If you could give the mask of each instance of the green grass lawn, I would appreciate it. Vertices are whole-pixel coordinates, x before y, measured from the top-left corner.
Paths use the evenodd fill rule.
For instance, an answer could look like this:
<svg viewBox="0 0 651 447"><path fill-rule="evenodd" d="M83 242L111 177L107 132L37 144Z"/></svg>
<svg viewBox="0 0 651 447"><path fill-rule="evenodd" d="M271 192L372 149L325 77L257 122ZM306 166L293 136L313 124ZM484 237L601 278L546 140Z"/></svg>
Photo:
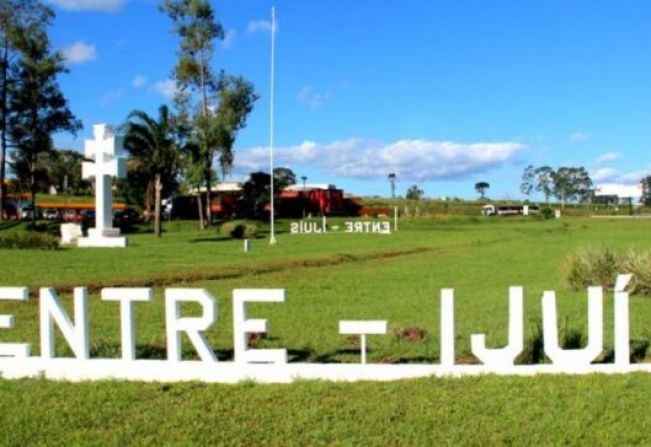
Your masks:
<svg viewBox="0 0 651 447"><path fill-rule="evenodd" d="M253 241L252 252L243 254L242 241L226 239L213 230L198 232L193 222L171 222L160 241L148 233L132 234L127 249L0 250L0 286L29 286L32 298L26 303L0 303L0 312L16 315L16 328L0 332L0 341L28 341L38 353L38 287L57 287L71 313L71 286L84 285L91 287L90 334L92 355L111 358L119 355L119 306L100 301L97 292L103 286L154 286L155 301L136 305L138 351L141 356L161 356L165 347L162 291L167 286L204 287L219 301L218 321L208 332L208 339L223 359L232 354L231 292L235 287L286 288L286 303L249 305L251 317L269 318L270 334L258 346L288 348L291 360L315 362L357 362L356 342L338 334L339 319L388 319L390 334L369 337L369 362L438 362L439 296L441 287L455 288L457 360L471 361L470 334L486 332L490 346L506 343L508 286L521 284L525 289L525 332L531 335L540 320L542 290L556 290L560 317L571 327L586 332L586 293L571 292L562 282L562 261L578 246L607 246L618 250L651 248L650 221L576 218L553 220L448 217L444 218L402 220L400 232L390 235L289 235L287 222L280 222L277 246L269 246L266 235ZM142 384L110 382L67 384L38 380L0 381L0 423L9 444L42 443L154 443L299 444L528 443L649 443L651 418L643 411L651 396L649 376L636 374L627 376L546 377L524 378L490 376L464 379L427 379L386 383L341 384L304 381L293 385ZM651 298L631 297L631 337L636 340L650 340ZM605 302L605 349L612 348L612 298L609 293ZM400 339L394 332L411 325L426 330L426 338L414 341ZM56 348L62 356L70 353L61 339ZM195 357L189 345L185 344L187 358Z"/></svg>

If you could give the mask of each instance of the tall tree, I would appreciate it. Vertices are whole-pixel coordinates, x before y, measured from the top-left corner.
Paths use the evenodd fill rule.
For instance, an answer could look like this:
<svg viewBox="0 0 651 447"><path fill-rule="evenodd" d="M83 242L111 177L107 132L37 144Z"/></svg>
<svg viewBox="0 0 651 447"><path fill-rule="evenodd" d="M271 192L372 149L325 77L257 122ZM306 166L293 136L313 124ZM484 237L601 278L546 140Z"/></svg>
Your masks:
<svg viewBox="0 0 651 447"><path fill-rule="evenodd" d="M554 171L551 167L547 166L537 167L534 171L535 181L536 186L535 187L536 191L542 192L545 198L545 202L549 204L549 198L552 194L554 190Z"/></svg>
<svg viewBox="0 0 651 447"><path fill-rule="evenodd" d="M81 124L70 111L66 100L57 83L57 75L66 72L61 54L51 52L48 37L44 29L33 29L28 32L20 33L17 45L22 56L15 66L13 72L15 92L11 95L10 108L12 113L9 119L10 134L15 148L15 161L24 166L30 187L32 207L36 207L36 191L39 172L38 155L51 151L53 147L51 134L64 131L75 133L81 128ZM32 213L32 220L35 224L36 213Z"/></svg>
<svg viewBox="0 0 651 447"><path fill-rule="evenodd" d="M480 181L482 182L478 182L475 184L475 188L476 192L480 194L480 199L485 199L485 192L490 188L490 184L484 181Z"/></svg>
<svg viewBox="0 0 651 447"><path fill-rule="evenodd" d="M261 211L262 206L270 202L270 176L268 173L259 171L250 174L249 179L242 185L242 193L245 205L255 214ZM274 168L274 196L279 195L282 190L287 187L296 183L296 177L294 173L291 169L283 167Z"/></svg>
<svg viewBox="0 0 651 447"><path fill-rule="evenodd" d="M164 0L161 9L170 17L181 40L178 56L178 62L174 70L174 75L177 85L177 97L184 98L176 104L182 103L192 128L191 137L195 151L194 159L201 164L206 191L206 224L210 225L212 221L211 197L213 162L218 157L223 178L233 163L233 145L238 131L245 126L247 117L250 112L257 97L251 84L240 77L229 76L222 73L216 75L210 64L214 51L214 40L223 39L224 34L222 26L216 19L209 0ZM196 112L190 113L192 100L197 102Z"/></svg>
<svg viewBox="0 0 651 447"><path fill-rule="evenodd" d="M254 91L253 85L240 76L225 75L221 73L217 94L218 102L211 128L214 135L216 149L218 154L222 177L225 178L232 166L234 158L233 147L238 131L245 127L247 118L253 108L254 103L259 97Z"/></svg>
<svg viewBox="0 0 651 447"><path fill-rule="evenodd" d="M528 165L523 172L520 188L521 193L528 196L532 193L535 188L535 169L532 165Z"/></svg>
<svg viewBox="0 0 651 447"><path fill-rule="evenodd" d="M647 206L651 206L651 175L648 175L640 180L641 185L642 189L642 195L640 199L641 203Z"/></svg>
<svg viewBox="0 0 651 447"><path fill-rule="evenodd" d="M90 182L82 178L82 173L81 166L84 159L82 154L74 150L59 149L42 154L40 162L46 172L46 188L54 187L58 193L64 193L74 195L82 195L91 193L92 187Z"/></svg>
<svg viewBox="0 0 651 447"><path fill-rule="evenodd" d="M406 194L406 198L410 200L420 200L423 196L424 195L424 191L416 185L412 185L407 191Z"/></svg>
<svg viewBox="0 0 651 447"><path fill-rule="evenodd" d="M214 143L215 131L211 129L210 104L210 98L216 92L218 81L210 65L214 50L213 43L215 39L223 39L224 33L221 24L215 19L213 10L209 2L205 0L164 0L161 9L168 14L174 24L176 32L181 39L178 55L179 59L174 71L174 75L177 85L183 95L189 90L199 97L199 112L194 121L194 125L198 142L199 156L204 169L204 179L207 191L206 210L207 222L211 222L210 192L211 186L210 169L212 165L215 148Z"/></svg>
<svg viewBox="0 0 651 447"><path fill-rule="evenodd" d="M15 88L13 77L20 54L18 44L21 35L37 31L41 32L50 24L54 14L51 9L36 0L1 0L0 5L0 220L4 219L4 206L7 197L6 182L7 152L9 145L9 117L11 113L11 95Z"/></svg>
<svg viewBox="0 0 651 447"><path fill-rule="evenodd" d="M143 111L137 110L133 111L129 114L125 128L125 138L124 147L129 151L134 162L140 170L146 174L148 180L147 197L147 203L151 203L150 196L154 195L155 236L161 237L161 194L164 189L167 194L178 186L177 180L180 167L180 156L175 139L175 135L168 107L164 105L159 108L158 120L153 118ZM151 212L151 208L146 211Z"/></svg>
<svg viewBox="0 0 651 447"><path fill-rule="evenodd" d="M561 207L564 208L566 202L574 200L586 201L591 195L592 181L589 176L588 172L582 167L561 167L553 174L554 190L554 194L561 202Z"/></svg>

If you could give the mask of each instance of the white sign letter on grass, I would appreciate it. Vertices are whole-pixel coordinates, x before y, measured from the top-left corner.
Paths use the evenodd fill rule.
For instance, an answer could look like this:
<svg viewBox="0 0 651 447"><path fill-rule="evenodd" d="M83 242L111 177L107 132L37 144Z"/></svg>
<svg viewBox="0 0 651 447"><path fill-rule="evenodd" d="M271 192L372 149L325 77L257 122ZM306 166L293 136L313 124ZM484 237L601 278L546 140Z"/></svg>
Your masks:
<svg viewBox="0 0 651 447"><path fill-rule="evenodd" d="M233 292L233 323L234 345L234 361L237 363L270 363L283 364L287 362L287 353L285 349L248 349L248 334L253 333L268 333L267 319L247 319L246 302L285 302L285 293L284 289L235 289Z"/></svg>
<svg viewBox="0 0 651 447"><path fill-rule="evenodd" d="M562 368L573 369L580 369L589 366L603 350L603 287L588 287L588 343L586 347L581 349L560 349L558 337L556 299L555 292L545 291L542 298L544 351L554 364Z"/></svg>
<svg viewBox="0 0 651 447"><path fill-rule="evenodd" d="M107 301L120 301L121 336L122 360L135 360L135 324L133 314L135 301L150 301L153 297L153 293L151 288L106 288L101 290L101 299Z"/></svg>
<svg viewBox="0 0 651 447"><path fill-rule="evenodd" d="M614 325L615 347L615 364L624 367L630 364L630 341L629 318L629 296L625 289L632 278L632 274L622 274L617 276L614 291Z"/></svg>
<svg viewBox="0 0 651 447"><path fill-rule="evenodd" d="M471 337L471 348L473 353L483 364L498 368L513 366L516 358L522 351L524 342L523 321L523 288L514 286L509 288L509 322L508 345L501 349L486 349L486 338L485 334L473 334Z"/></svg>
<svg viewBox="0 0 651 447"><path fill-rule="evenodd" d="M455 356L454 311L454 289L441 289L440 316L440 328L441 334L440 345L440 362L442 366L450 367L454 366Z"/></svg>
<svg viewBox="0 0 651 447"><path fill-rule="evenodd" d="M76 287L74 291L74 307L75 323L73 324L53 288L41 288L39 296L40 302L40 329L41 357L48 359L53 359L55 352L54 325L55 321L77 359L89 359L88 310L87 306L88 296L86 287Z"/></svg>
<svg viewBox="0 0 651 447"><path fill-rule="evenodd" d="M112 227L113 218L112 213L112 177L126 177L126 166L124 158L118 158L123 148L123 138L113 134L112 127L106 124L99 124L94 126L94 140L85 140L85 157L94 160L93 162L82 162L82 175L83 179L95 178L95 228L88 229L88 238L78 238L78 246L83 247L125 247L127 242L125 237L119 237L120 229Z"/></svg>
<svg viewBox="0 0 651 447"><path fill-rule="evenodd" d="M180 362L182 358L182 346L181 333L185 332L202 360L217 362L217 358L203 334L215 320L217 312L217 303L206 289L170 288L165 291L166 321L166 328L168 360ZM200 317L181 317L181 302L193 302L199 304L202 308L204 314Z"/></svg>
<svg viewBox="0 0 651 447"><path fill-rule="evenodd" d="M339 334L356 335L360 335L361 364L367 364L366 357L366 335L379 334L386 334L388 325L386 320L374 320L370 321L350 320L343 320L339 322Z"/></svg>
<svg viewBox="0 0 651 447"><path fill-rule="evenodd" d="M24 358L29 356L30 349L30 345L25 343L0 343L0 357L20 357ZM0 300L13 300L26 301L28 298L28 289L25 287L2 287L0 290ZM13 315L0 315L0 328L5 329L10 329L14 327L15 323L15 319Z"/></svg>

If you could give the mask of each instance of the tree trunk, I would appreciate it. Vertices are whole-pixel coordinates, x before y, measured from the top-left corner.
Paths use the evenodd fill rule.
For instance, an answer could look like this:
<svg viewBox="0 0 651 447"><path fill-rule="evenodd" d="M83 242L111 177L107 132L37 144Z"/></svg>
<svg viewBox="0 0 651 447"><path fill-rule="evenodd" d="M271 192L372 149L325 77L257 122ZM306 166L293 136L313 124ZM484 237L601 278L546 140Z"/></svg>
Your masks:
<svg viewBox="0 0 651 447"><path fill-rule="evenodd" d="M2 87L0 102L0 108L1 120L0 125L1 141L0 164L0 220L5 220L5 206L7 195L5 183L6 175L6 163L7 141L6 134L7 130L8 90L8 78L7 74L8 68L8 40L5 34L3 53Z"/></svg>
<svg viewBox="0 0 651 447"><path fill-rule="evenodd" d="M152 210L152 195L154 195L154 191L155 185L154 187L155 180L149 180L147 184L147 188L145 198L145 222L150 222L151 218Z"/></svg>
<svg viewBox="0 0 651 447"><path fill-rule="evenodd" d="M200 189L200 187L197 187L197 199L199 222L199 227L202 231L205 228L203 216L203 207L201 194Z"/></svg>
<svg viewBox="0 0 651 447"><path fill-rule="evenodd" d="M32 173L30 177L31 203L31 208L32 212L31 217L31 222L32 224L31 231L36 231L36 183L34 174Z"/></svg>
<svg viewBox="0 0 651 447"><path fill-rule="evenodd" d="M206 186L206 226L212 226L212 221L211 198L211 181L210 170L208 170L205 180Z"/></svg>
<svg viewBox="0 0 651 447"><path fill-rule="evenodd" d="M155 236L159 238L161 237L161 190L162 188L160 174L156 174L155 179Z"/></svg>

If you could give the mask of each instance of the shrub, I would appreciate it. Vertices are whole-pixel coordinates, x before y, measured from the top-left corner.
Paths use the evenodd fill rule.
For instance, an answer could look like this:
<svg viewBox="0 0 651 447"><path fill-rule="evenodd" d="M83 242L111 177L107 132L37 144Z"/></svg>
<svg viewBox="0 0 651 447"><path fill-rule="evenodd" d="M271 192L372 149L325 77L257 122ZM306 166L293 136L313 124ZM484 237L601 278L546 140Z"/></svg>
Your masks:
<svg viewBox="0 0 651 447"><path fill-rule="evenodd" d="M554 217L554 210L550 207L543 207L540 211L539 215L544 219L550 219Z"/></svg>
<svg viewBox="0 0 651 447"><path fill-rule="evenodd" d="M633 250L629 250L622 258L621 263L621 273L631 273L633 276L629 289L632 293L636 293L644 295L651 296L651 251L647 251L639 253Z"/></svg>
<svg viewBox="0 0 651 447"><path fill-rule="evenodd" d="M0 248L19 249L32 249L57 250L60 248L59 239L49 234L29 232L24 233L20 232L11 232L11 233L0 235Z"/></svg>
<svg viewBox="0 0 651 447"><path fill-rule="evenodd" d="M234 221L228 221L221 225L220 230L220 234L225 236L229 236L236 239L251 239L256 237L258 229L257 230L257 225L249 223Z"/></svg>
<svg viewBox="0 0 651 447"><path fill-rule="evenodd" d="M601 248L581 248L574 253L568 256L562 267L563 276L568 286L573 290L583 290L589 286L599 285L608 288L612 287L617 273L621 273L621 262L614 252L608 248L603 247Z"/></svg>

